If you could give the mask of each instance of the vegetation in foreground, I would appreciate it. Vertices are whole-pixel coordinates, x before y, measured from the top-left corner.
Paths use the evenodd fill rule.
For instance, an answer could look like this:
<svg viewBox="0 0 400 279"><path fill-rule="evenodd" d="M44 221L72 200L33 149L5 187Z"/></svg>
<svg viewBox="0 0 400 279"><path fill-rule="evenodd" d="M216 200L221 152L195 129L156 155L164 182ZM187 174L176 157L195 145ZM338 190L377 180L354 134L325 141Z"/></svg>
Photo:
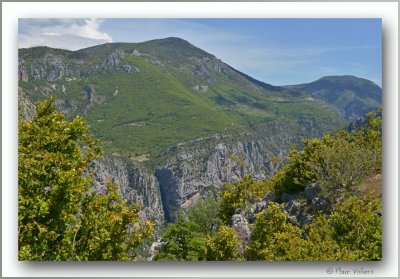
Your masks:
<svg viewBox="0 0 400 279"><path fill-rule="evenodd" d="M119 193L119 187L110 181L102 194L92 190L94 186L90 169L91 162L102 155L98 143L94 138L88 135L89 128L84 123L82 118L78 117L70 121L64 121L64 115L58 112L52 107L54 99L38 104L37 113L32 121L20 120L19 127L18 162L19 183L18 192L18 238L19 260L43 261L96 260L130 260L136 257L135 249L142 243L144 239L152 234L152 224L148 222L140 225L139 215L140 205L124 202Z"/></svg>
<svg viewBox="0 0 400 279"><path fill-rule="evenodd" d="M285 165L270 179L260 182L248 176L238 182L225 184L218 201L200 201L187 211L183 211L176 222L167 226L163 234L161 249L154 260L175 260L256 261L260 260L275 261L369 261L382 259L382 226L380 190L376 191L375 185L365 185L371 176L380 175L382 162L381 118L370 112L365 126L351 132L340 131L332 135L327 135L320 139L304 140L304 148L300 151L293 149ZM265 209L255 215L255 220L249 227L251 233L249 237L243 236L243 229L232 227L232 215L255 207L255 203L270 195L278 197L283 193L295 195L301 193L308 184L319 182L322 187L322 196L330 202L324 210L314 210L312 220L308 224L301 226L293 222L284 208L284 203L269 201ZM209 221L208 225L204 225L204 220Z"/></svg>
<svg viewBox="0 0 400 279"><path fill-rule="evenodd" d="M260 182L249 176L238 182L225 184L218 201L211 199L198 202L180 215L176 222L167 226L163 233L161 247L153 260L176 261L213 260L224 261L263 260L335 260L368 261L382 259L382 224L380 194L375 192L367 185L368 177L381 173L382 160L381 119L372 113L368 115L367 125L351 132L341 131L320 139L306 140L301 151L293 150L285 165L270 179ZM93 191L93 180L90 171L90 163L102 154L96 140L88 135L88 128L80 117L68 121L52 107L54 99L38 105L37 113L32 121L19 120L19 193L18 238L19 260L133 260L137 258L137 249L152 233L152 223L141 223L139 216L140 205L127 203L119 196L118 187L110 181L102 193ZM324 210L315 212L311 222L303 226L292 223L282 204L270 201L265 209L255 214L255 220L250 226L251 234L247 239L236 229L232 227L231 218L235 213L250 207L270 194L278 196L283 193L299 194L308 184L318 182L322 185L323 194L329 201L329 206Z"/></svg>

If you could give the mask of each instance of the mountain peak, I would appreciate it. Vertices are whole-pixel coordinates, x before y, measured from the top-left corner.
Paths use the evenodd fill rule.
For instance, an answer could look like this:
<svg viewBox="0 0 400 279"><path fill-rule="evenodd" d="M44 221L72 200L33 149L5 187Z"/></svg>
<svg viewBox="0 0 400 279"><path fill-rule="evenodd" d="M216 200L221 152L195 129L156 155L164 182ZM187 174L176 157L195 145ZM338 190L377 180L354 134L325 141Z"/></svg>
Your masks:
<svg viewBox="0 0 400 279"><path fill-rule="evenodd" d="M145 44L151 44L166 45L180 46L187 47L196 47L193 45L188 41L178 37L165 37L167 38L156 39L144 42L142 43Z"/></svg>
<svg viewBox="0 0 400 279"><path fill-rule="evenodd" d="M297 85L287 86L285 87L293 90L297 90L305 92L336 106L342 110L345 117L349 119L354 119L359 116L368 113L369 111L376 110L382 104L382 89L372 81L351 75L339 75L335 76L325 76L317 80L310 83L306 83Z"/></svg>
<svg viewBox="0 0 400 279"><path fill-rule="evenodd" d="M161 40L168 41L173 41L185 43L189 43L188 41L178 37L173 37L174 36L170 37L167 37L163 39L159 39Z"/></svg>
<svg viewBox="0 0 400 279"><path fill-rule="evenodd" d="M324 76L317 80L318 81L322 80L337 81L358 81L371 82L370 80L362 78L352 75L333 75L331 76Z"/></svg>

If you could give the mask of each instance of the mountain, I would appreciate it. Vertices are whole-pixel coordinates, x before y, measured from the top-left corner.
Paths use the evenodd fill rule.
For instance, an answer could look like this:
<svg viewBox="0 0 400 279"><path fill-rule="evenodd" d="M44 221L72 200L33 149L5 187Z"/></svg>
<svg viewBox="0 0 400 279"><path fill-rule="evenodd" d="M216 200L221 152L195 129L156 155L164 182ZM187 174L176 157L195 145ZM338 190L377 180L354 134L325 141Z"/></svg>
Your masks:
<svg viewBox="0 0 400 279"><path fill-rule="evenodd" d="M315 97L325 101L335 106L342 111L343 116L351 120L356 118L380 107L382 102L382 89L377 85L371 81L353 76L347 75L342 76L329 76L323 77L314 82L296 85L286 86L284 88L308 93Z"/></svg>
<svg viewBox="0 0 400 279"><path fill-rule="evenodd" d="M280 165L282 158L293 144L299 144L303 138L317 137L348 125L348 121L343 115L339 93L326 100L323 95L313 94L297 87L278 87L258 81L226 64L212 55L179 38L168 38L140 43L118 43L106 44L75 51L38 47L19 50L18 65L20 111L24 117L32 116L33 102L46 99L52 95L57 96L56 106L71 119L77 115L82 115L90 126L93 134L102 141L107 157L96 162L96 179L99 187L104 187L105 176L111 177L119 183L123 195L131 201L138 201L143 204L146 218L173 220L175 211L202 197L214 194L225 182L238 180L251 172L258 180L270 176ZM325 90L335 90L335 82L331 80ZM338 81L337 88L342 86Z"/></svg>

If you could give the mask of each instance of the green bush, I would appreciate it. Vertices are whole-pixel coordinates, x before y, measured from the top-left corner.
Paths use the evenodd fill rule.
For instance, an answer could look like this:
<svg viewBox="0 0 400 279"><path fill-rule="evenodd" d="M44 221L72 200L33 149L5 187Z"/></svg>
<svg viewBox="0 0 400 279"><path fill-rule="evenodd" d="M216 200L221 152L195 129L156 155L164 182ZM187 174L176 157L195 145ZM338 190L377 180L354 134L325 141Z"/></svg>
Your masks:
<svg viewBox="0 0 400 279"><path fill-rule="evenodd" d="M268 184L264 182L254 180L252 176L253 175L249 175L236 182L232 183L226 183L223 190L220 194L219 211L220 217L226 225L237 208L243 209L245 207L246 203L249 204L253 203L257 200L266 196L270 189Z"/></svg>
<svg viewBox="0 0 400 279"><path fill-rule="evenodd" d="M357 187L360 183L362 179L369 175L381 172L382 166L382 149L381 126L381 118L369 113L367 125L362 127L358 130L353 132L339 131L332 135L326 135L321 139L308 139L303 142L304 146L301 152L295 149L291 150L288 162L278 171L274 175L270 181L271 186L277 194L285 192L290 193L297 193L302 191L308 185L313 182L319 181L332 201L337 202L347 196L357 192Z"/></svg>
<svg viewBox="0 0 400 279"><path fill-rule="evenodd" d="M127 205L118 194L118 187L110 182L107 193L99 194L92 191L94 186L90 169L91 162L102 154L97 141L89 135L89 128L85 124L82 118L78 117L70 121L64 121L64 115L53 109L54 97L48 101L38 104L37 113L32 121L20 120L19 125L18 160L18 250L19 260L42 260L46 261L55 260L128 260L134 257L129 251L139 245L144 238L151 235L152 229L152 224L137 225L139 208L136 204Z"/></svg>
<svg viewBox="0 0 400 279"><path fill-rule="evenodd" d="M175 222L168 225L162 234L162 240L164 243L158 254L157 253L154 259L156 260L163 261L190 261L205 260L206 254L206 240L207 236L212 235L218 230L222 222L218 215L218 203L212 198L207 199L195 202L190 208L180 214Z"/></svg>
<svg viewBox="0 0 400 279"><path fill-rule="evenodd" d="M206 260L211 261L238 261L243 260L239 252L239 247L241 246L241 242L235 230L235 229L226 226L222 226L214 236L208 236L206 243Z"/></svg>

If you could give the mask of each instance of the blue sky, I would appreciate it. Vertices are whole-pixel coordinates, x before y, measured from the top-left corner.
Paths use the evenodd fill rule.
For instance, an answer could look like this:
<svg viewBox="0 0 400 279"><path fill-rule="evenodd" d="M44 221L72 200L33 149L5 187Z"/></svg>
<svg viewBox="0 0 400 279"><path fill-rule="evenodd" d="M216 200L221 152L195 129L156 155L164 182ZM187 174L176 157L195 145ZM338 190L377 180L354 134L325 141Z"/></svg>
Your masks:
<svg viewBox="0 0 400 279"><path fill-rule="evenodd" d="M73 50L108 42L137 42L173 36L185 39L208 52L237 69L259 80L275 85L295 84L313 81L325 75L353 75L369 79L381 86L382 64L382 36L380 19L21 19L19 23L19 47L29 47L43 45Z"/></svg>

